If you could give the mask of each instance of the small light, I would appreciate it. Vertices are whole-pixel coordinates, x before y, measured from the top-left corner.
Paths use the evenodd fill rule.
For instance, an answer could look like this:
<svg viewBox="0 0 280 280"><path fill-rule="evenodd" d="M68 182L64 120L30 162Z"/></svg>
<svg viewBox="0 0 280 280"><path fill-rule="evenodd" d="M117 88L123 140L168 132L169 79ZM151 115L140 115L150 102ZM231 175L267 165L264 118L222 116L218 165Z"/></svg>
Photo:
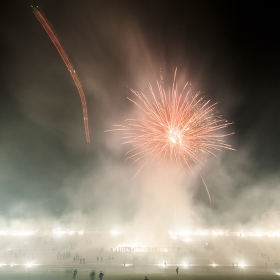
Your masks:
<svg viewBox="0 0 280 280"><path fill-rule="evenodd" d="M246 267L245 266L244 263L241 263L240 266L242 268Z"/></svg>

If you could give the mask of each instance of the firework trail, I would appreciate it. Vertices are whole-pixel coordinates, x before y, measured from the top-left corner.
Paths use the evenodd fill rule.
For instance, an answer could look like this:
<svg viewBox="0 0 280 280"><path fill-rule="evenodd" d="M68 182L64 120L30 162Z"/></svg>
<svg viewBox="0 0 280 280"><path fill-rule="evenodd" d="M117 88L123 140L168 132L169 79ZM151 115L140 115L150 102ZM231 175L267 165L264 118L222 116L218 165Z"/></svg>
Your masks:
<svg viewBox="0 0 280 280"><path fill-rule="evenodd" d="M58 39L46 20L36 7L31 6L34 14L43 27L53 43L62 59L66 66L74 82L79 93L83 108L84 124L86 138L86 140L89 144L90 140L88 122L87 105L85 95L81 84L75 70L74 69L69 59L61 45Z"/></svg>
<svg viewBox="0 0 280 280"><path fill-rule="evenodd" d="M145 165L157 159L167 163L173 162L177 164L179 168L184 170L185 165L189 170L193 171L194 165L199 164L204 165L208 154L216 155L213 153L218 150L227 149L233 150L230 145L224 142L223 138L231 134L225 134L218 132L231 124L218 115L215 107L217 103L210 105L210 101L205 101L198 91L194 96L188 88L188 82L180 92L176 83L176 70L175 73L172 87L166 93L162 81L157 82L158 92L157 96L151 85L149 87L150 92L149 97L143 93L131 90L139 100L137 101L127 98L133 103L145 114L145 118L127 119L128 125L115 125L111 131L119 130L123 132L123 144L132 144L133 147L126 153L127 159L131 159L135 162L141 160L145 161L134 177L140 172ZM210 195L207 188L208 195L210 199Z"/></svg>

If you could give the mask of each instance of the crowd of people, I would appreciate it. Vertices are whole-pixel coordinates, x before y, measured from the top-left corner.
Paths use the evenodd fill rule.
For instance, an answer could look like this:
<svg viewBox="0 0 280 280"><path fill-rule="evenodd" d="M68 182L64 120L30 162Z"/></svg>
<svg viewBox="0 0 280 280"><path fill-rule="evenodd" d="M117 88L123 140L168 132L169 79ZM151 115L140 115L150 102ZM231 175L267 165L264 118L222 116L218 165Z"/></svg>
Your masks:
<svg viewBox="0 0 280 280"><path fill-rule="evenodd" d="M87 235L76 235L65 235L61 236L53 235L19 237L15 236L2 236L0 242L0 262L8 266L14 264L24 265L28 263L39 263L42 265L52 265L68 267L73 267L79 265L80 269L86 269L93 266L99 269L103 269L107 267L113 267L124 268L128 270L132 267L136 267L142 265L149 265L155 270L158 265L167 269L184 263L188 268L194 265L207 265L214 261L220 266L239 266L245 263L255 266L271 268L280 268L279 264L280 260L278 253L280 249L280 239L263 237L261 240L254 237L227 236L221 237L198 236L188 244L183 244L172 240L164 245L167 247L180 247L180 250L175 252L158 252L136 253L131 251L125 252L116 250L116 245L120 243L116 238L108 235L99 235L95 234Z"/></svg>
<svg viewBox="0 0 280 280"><path fill-rule="evenodd" d="M96 274L95 270L92 270L89 275L89 280L95 280L96 278ZM99 280L103 280L104 275L103 271L100 271L99 276L98 274ZM78 271L76 268L73 272L73 279L77 279L76 278ZM178 266L175 270L178 277L179 272L179 268ZM147 274L144 279L145 280L149 280Z"/></svg>
<svg viewBox="0 0 280 280"><path fill-rule="evenodd" d="M91 280L95 280L95 276L96 276L95 270L92 270L89 275L89 279ZM73 279L77 279L76 278L78 271L76 268L73 272ZM103 271L100 271L100 272L98 276L100 280L102 280L104 275Z"/></svg>

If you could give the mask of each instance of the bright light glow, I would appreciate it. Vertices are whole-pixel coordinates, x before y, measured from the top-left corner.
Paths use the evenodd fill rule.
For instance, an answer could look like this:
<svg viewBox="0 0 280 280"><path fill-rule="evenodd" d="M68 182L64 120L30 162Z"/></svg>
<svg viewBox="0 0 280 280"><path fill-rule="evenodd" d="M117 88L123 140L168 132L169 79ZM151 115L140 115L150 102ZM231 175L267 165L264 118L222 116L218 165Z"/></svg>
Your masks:
<svg viewBox="0 0 280 280"><path fill-rule="evenodd" d="M3 235L20 236L27 236L36 235L36 231L32 230L0 230L0 236Z"/></svg>
<svg viewBox="0 0 280 280"><path fill-rule="evenodd" d="M230 232L226 230L214 230L210 229L206 230L205 229L202 229L198 230L193 230L195 231L187 230L169 230L168 232L169 236L172 240L177 238L182 240L183 241L187 242L192 241L187 237L192 236L205 236L209 235L218 236L235 236L244 238L246 237L250 237L254 238L255 237L259 238L264 237L275 238L279 238L280 236L280 232L278 231L263 231L259 230L253 231L243 232Z"/></svg>
<svg viewBox="0 0 280 280"><path fill-rule="evenodd" d="M8 266L7 265L6 263L0 263L0 267L4 266Z"/></svg>
<svg viewBox="0 0 280 280"><path fill-rule="evenodd" d="M124 244L120 244L116 247L146 247L146 246L141 244L140 246L138 243L122 243Z"/></svg>
<svg viewBox="0 0 280 280"><path fill-rule="evenodd" d="M181 236L185 236L190 235L191 232L186 230L181 230L177 231L177 234Z"/></svg>
<svg viewBox="0 0 280 280"><path fill-rule="evenodd" d="M26 262L25 267L30 268L35 266L35 264L31 262L28 263L27 264Z"/></svg>
<svg viewBox="0 0 280 280"><path fill-rule="evenodd" d="M116 230L111 230L110 233L115 236L121 234L121 232Z"/></svg>
<svg viewBox="0 0 280 280"><path fill-rule="evenodd" d="M182 241L187 242L193 241L195 236L199 237L200 236L231 236L251 238L280 238L280 233L279 229L272 231L266 231L262 229L256 229L249 231L231 231L219 229L197 229L193 230L187 229L182 229L178 230L169 230L168 234L171 239L178 239ZM41 237L38 230L32 230L30 229L26 230L22 230L0 229L0 236L12 236L16 237L37 235ZM85 230L73 230L71 229L63 230L59 228L55 228L51 231L42 235L50 235L52 234L60 236L65 235L72 235L76 234L81 235L85 234ZM124 233L118 230L112 229L109 233L113 235L118 235ZM130 247L136 246L145 247L145 245L139 244L134 245L130 244L125 246L132 246Z"/></svg>
<svg viewBox="0 0 280 280"><path fill-rule="evenodd" d="M207 236L209 234L208 231L203 230L193 231L188 231L184 230L186 231L180 230L182 231L168 231L168 233L170 236L170 238L174 239L179 237L179 236L184 238L185 237L192 236L190 235L197 236Z"/></svg>
<svg viewBox="0 0 280 280"><path fill-rule="evenodd" d="M214 263L211 265L214 267L216 267L216 264Z"/></svg>
<svg viewBox="0 0 280 280"><path fill-rule="evenodd" d="M171 235L170 238L173 239L177 239L179 237L176 235Z"/></svg>
<svg viewBox="0 0 280 280"><path fill-rule="evenodd" d="M242 262L240 265L241 268L244 268L245 266L244 262L243 264Z"/></svg>
<svg viewBox="0 0 280 280"><path fill-rule="evenodd" d="M77 231L71 230L67 230L53 229L53 234L56 235L60 235L58 236L65 235L72 235L76 233L80 234L78 235L83 235L84 233L84 231L83 230Z"/></svg>
<svg viewBox="0 0 280 280"><path fill-rule="evenodd" d="M187 243L193 241L191 239L187 238L183 240L183 241Z"/></svg>
<svg viewBox="0 0 280 280"><path fill-rule="evenodd" d="M32 230L23 230L19 231L12 231L11 234L13 236L27 236L36 235L36 231Z"/></svg>
<svg viewBox="0 0 280 280"><path fill-rule="evenodd" d="M224 235L224 232L220 231L212 231L212 234L215 236L220 236Z"/></svg>
<svg viewBox="0 0 280 280"><path fill-rule="evenodd" d="M53 232L54 235L62 235L66 233L66 232L58 229L54 229Z"/></svg>
<svg viewBox="0 0 280 280"><path fill-rule="evenodd" d="M251 237L262 237L263 235L260 231L256 231L256 232L250 234Z"/></svg>

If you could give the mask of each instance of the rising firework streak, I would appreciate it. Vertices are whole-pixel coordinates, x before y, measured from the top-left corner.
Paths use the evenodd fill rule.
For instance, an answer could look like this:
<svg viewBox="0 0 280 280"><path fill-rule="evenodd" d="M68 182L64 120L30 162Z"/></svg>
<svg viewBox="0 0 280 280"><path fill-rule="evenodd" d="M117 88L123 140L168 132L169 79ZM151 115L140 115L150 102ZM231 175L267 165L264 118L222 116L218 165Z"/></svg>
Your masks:
<svg viewBox="0 0 280 280"><path fill-rule="evenodd" d="M88 124L88 120L87 105L85 95L81 84L75 70L65 52L58 39L46 20L36 7L31 6L34 14L43 27L53 43L62 59L64 62L73 80L79 93L82 104L83 109L84 123L85 130L86 140L89 144L90 140L89 129Z"/></svg>
<svg viewBox="0 0 280 280"><path fill-rule="evenodd" d="M128 159L133 159L135 162L142 159L145 161L135 176L136 176L146 164L158 159L166 163L173 162L177 164L183 171L185 166L192 171L195 164L205 165L206 160L206 156L210 154L215 155L214 150L229 149L233 150L230 145L224 142L223 138L231 134L224 134L219 132L231 124L216 113L215 104L210 105L210 101L205 101L198 91L194 96L188 88L188 82L180 92L176 83L176 70L172 87L166 93L162 82L157 82L158 88L157 96L150 84L149 88L150 92L148 96L141 92L131 90L137 98L137 101L127 98L133 103L144 113L145 118L130 119L126 120L128 125L115 125L113 129L108 131L114 131L118 130L123 131L124 144L132 144L133 148L126 153Z"/></svg>

